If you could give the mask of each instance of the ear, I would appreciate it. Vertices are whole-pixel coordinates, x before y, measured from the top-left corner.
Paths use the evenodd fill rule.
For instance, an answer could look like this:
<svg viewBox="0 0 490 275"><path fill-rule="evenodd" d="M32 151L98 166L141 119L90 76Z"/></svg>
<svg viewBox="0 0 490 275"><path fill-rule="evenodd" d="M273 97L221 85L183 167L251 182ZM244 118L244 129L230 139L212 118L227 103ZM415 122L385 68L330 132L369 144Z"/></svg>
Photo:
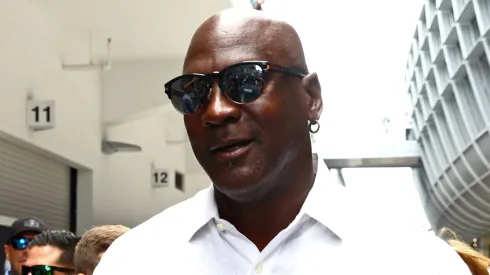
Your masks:
<svg viewBox="0 0 490 275"><path fill-rule="evenodd" d="M323 104L321 92L321 86L318 77L317 73L311 73L304 77L301 84L304 90L306 91L307 95L308 120L319 120L323 108Z"/></svg>
<svg viewBox="0 0 490 275"><path fill-rule="evenodd" d="M9 255L10 257L9 253L9 249L8 245L4 245L4 254L6 255L6 259L9 260Z"/></svg>

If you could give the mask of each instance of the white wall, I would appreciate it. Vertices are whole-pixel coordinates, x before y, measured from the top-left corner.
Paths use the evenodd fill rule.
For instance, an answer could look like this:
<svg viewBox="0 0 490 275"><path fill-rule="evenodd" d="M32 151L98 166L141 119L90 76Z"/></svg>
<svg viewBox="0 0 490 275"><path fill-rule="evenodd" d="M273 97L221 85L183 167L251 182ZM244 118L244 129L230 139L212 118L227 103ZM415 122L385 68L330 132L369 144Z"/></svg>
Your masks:
<svg viewBox="0 0 490 275"><path fill-rule="evenodd" d="M79 43L81 38L75 34L67 36L26 0L15 1L0 1L0 32L2 36L0 44L0 111L0 130L8 136L24 141L24 145L32 149L38 149L49 156L57 158L77 168L86 168L80 174L80 191L90 190L91 181L82 181L89 176L97 179L100 154L100 91L99 78L97 72L63 72L61 66L61 56L67 61L86 58L87 49L82 46L88 43ZM48 131L32 133L26 129L25 104L28 91L32 91L35 99L56 101L56 128ZM78 222L80 230L91 225L92 204L90 191L79 206L79 213L81 217ZM67 44L71 45L69 52L64 50Z"/></svg>
<svg viewBox="0 0 490 275"><path fill-rule="evenodd" d="M11 225L17 218L13 217L6 216L2 215L0 215L0 225L2 226L6 226L10 227Z"/></svg>
<svg viewBox="0 0 490 275"><path fill-rule="evenodd" d="M107 138L111 140L120 141L138 145L142 147L142 152L119 153L104 157L103 165L104 175L103 183L96 186L95 199L95 224L110 223L120 223L130 226L134 226L168 207L194 195L197 191L210 185L210 181L197 162L190 148L190 144L187 140L182 118L182 115L176 113L172 106L170 104L137 114L120 124L109 127L107 131ZM152 166L156 168L169 169L170 173L170 180L172 184L175 170L185 173L185 192L175 189L173 185L166 188L153 188L151 184L151 176ZM166 142L171 139L176 142Z"/></svg>
<svg viewBox="0 0 490 275"><path fill-rule="evenodd" d="M183 61L184 57L176 57L174 58L163 58L144 60L118 61L113 62L111 70L102 74L103 104L103 121L107 122L121 119L129 115L161 106L169 102L168 98L165 93L164 84L168 81L182 73Z"/></svg>

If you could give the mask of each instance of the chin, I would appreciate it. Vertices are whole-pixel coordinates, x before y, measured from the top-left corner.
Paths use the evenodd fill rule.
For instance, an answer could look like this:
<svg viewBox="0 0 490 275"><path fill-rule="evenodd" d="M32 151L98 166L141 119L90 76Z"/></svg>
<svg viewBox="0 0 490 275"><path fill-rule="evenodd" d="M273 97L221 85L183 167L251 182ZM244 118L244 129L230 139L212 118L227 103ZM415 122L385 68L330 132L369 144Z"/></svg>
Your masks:
<svg viewBox="0 0 490 275"><path fill-rule="evenodd" d="M263 179L268 177L259 172L264 172L261 167L256 169L236 168L231 171L223 172L213 181L215 188L221 193L233 200L238 201L253 201L264 195L262 191L265 183Z"/></svg>
<svg viewBox="0 0 490 275"><path fill-rule="evenodd" d="M221 186L215 185L216 189L221 193L230 199L234 201L241 202L251 202L256 201L262 197L263 196L259 196L255 190L258 189L257 186L243 186L232 188L228 186Z"/></svg>

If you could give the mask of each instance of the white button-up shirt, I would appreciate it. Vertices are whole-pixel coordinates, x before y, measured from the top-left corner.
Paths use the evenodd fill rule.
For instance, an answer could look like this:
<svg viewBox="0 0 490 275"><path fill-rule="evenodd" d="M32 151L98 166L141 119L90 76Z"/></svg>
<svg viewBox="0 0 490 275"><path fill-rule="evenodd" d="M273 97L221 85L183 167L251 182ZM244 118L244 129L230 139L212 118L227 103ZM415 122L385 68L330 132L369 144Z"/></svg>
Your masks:
<svg viewBox="0 0 490 275"><path fill-rule="evenodd" d="M9 261L7 260L5 260L4 265L4 269L2 269L6 272L5 273L4 275L10 275L11 265Z"/></svg>
<svg viewBox="0 0 490 275"><path fill-rule="evenodd" d="M327 167L320 161L314 185L296 219L285 229L281 232L261 251L229 222L219 217L212 187L200 192L190 199L171 207L125 234L113 243L96 269L94 275L131 275L135 274L170 275L250 275L254 274L275 275L357 275L361 274L384 275L471 275L470 271L457 254L443 241L425 232L419 233L414 230L405 229L373 217L377 214L371 213L366 205L358 205L344 188L331 180Z"/></svg>

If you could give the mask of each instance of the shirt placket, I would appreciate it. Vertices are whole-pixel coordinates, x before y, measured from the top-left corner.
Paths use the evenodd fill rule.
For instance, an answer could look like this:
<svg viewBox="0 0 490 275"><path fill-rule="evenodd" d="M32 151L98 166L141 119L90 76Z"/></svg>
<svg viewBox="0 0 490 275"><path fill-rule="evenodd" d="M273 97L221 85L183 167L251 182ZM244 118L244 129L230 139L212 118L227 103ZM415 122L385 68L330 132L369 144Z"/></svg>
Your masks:
<svg viewBox="0 0 490 275"><path fill-rule="evenodd" d="M249 275L275 275L276 265L280 263L281 255L283 252L287 251L288 242L290 238L294 237L295 234L300 232L304 227L307 223L308 217L304 216L296 222L292 223L289 227L280 232L265 248L259 255L257 259L254 263L253 269L248 272Z"/></svg>

